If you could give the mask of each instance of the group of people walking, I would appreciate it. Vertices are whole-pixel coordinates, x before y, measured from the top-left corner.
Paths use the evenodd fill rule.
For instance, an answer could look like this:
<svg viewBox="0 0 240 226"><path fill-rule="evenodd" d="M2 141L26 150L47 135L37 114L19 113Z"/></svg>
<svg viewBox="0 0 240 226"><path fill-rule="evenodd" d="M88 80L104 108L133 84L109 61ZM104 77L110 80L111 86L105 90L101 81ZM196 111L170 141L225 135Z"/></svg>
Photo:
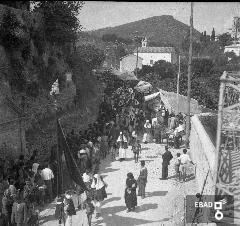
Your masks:
<svg viewBox="0 0 240 226"><path fill-rule="evenodd" d="M176 161L174 164L175 169L176 177L179 181L183 180L185 182L186 180L187 170L189 166L189 164L190 162L193 166L194 164L187 153L187 149L183 149L183 154L180 154L178 151ZM164 180L168 179L168 166L170 165L170 161L173 159L173 155L172 154L169 150L167 146L165 146L165 151L163 155L162 156L162 178L160 179Z"/></svg>
<svg viewBox="0 0 240 226"><path fill-rule="evenodd" d="M54 175L48 164L39 164L36 158L38 153L34 152L31 157L27 160L24 155L20 155L18 159L13 162L9 161L1 162L0 185L0 221L4 222L3 226L17 225L18 226L27 225L31 226L37 224L38 220L38 212L39 208L42 208L44 204L49 203L53 200L54 196L53 181L54 183Z"/></svg>

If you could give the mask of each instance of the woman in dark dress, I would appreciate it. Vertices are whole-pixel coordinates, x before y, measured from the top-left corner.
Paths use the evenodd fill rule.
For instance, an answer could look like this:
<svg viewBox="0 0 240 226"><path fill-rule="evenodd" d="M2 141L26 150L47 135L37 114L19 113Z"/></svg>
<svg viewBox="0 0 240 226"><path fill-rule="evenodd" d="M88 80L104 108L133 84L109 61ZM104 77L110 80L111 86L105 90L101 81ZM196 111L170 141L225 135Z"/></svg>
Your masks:
<svg viewBox="0 0 240 226"><path fill-rule="evenodd" d="M128 173L127 176L125 192L125 203L127 208L127 212L131 212L129 211L134 210L137 205L137 196L136 194L137 182L134 178L133 174L132 173Z"/></svg>

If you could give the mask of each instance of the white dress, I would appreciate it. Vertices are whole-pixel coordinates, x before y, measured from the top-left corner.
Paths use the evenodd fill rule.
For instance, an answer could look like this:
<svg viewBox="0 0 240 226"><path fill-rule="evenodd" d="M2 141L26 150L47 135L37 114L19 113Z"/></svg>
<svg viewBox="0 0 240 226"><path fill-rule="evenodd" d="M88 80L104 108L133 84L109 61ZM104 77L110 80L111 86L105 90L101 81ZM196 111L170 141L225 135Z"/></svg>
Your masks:
<svg viewBox="0 0 240 226"><path fill-rule="evenodd" d="M120 144L119 153L119 159L127 158L126 157L126 149L124 149ZM125 136L120 134L119 138L118 136L117 142L122 142L127 143L127 138Z"/></svg>
<svg viewBox="0 0 240 226"><path fill-rule="evenodd" d="M119 149L119 157L120 159L125 158L126 158L126 149L125 149L121 147Z"/></svg>

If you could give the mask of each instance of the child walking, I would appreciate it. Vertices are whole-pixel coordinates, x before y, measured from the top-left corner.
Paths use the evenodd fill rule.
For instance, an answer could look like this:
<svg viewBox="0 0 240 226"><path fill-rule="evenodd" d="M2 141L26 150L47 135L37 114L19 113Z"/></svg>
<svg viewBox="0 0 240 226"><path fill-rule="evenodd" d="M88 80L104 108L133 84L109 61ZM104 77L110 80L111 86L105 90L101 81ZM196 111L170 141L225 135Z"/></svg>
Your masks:
<svg viewBox="0 0 240 226"><path fill-rule="evenodd" d="M136 163L138 162L139 152L139 148L138 150L137 146L133 145L135 146L132 146L132 150L134 155L135 164Z"/></svg>
<svg viewBox="0 0 240 226"><path fill-rule="evenodd" d="M137 149L139 154L141 154L141 150L142 150L140 142L140 140L137 140Z"/></svg>
<svg viewBox="0 0 240 226"><path fill-rule="evenodd" d="M91 226L91 222L93 213L94 213L94 208L95 210L93 203L92 205L92 201L90 197L88 197L85 202L86 212L88 220L88 225Z"/></svg>
<svg viewBox="0 0 240 226"><path fill-rule="evenodd" d="M68 190L65 195L65 199L64 202L65 206L66 218L65 226L72 226L72 216L75 215L76 215L76 211L74 206L71 193Z"/></svg>
<svg viewBox="0 0 240 226"><path fill-rule="evenodd" d="M177 153L177 158L174 164L175 168L176 176L176 180L177 178L180 182L180 175L181 177L180 173L180 169L179 171L181 161L180 160L180 155L181 157L180 153Z"/></svg>

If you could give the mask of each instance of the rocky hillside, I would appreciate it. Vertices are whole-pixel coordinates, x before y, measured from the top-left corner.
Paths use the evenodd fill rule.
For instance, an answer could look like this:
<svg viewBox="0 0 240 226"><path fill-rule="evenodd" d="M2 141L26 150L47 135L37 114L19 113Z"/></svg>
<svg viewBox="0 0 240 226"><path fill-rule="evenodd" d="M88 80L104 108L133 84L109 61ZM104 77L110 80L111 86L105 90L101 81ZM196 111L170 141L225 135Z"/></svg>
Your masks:
<svg viewBox="0 0 240 226"><path fill-rule="evenodd" d="M44 35L44 21L41 14L29 12L29 11L12 8L0 4L0 79L2 95L6 95L11 98L19 107L23 108L28 119L26 125L27 152L30 154L33 150L38 150L42 161L45 161L50 153L52 145L56 144L56 116L63 118L62 122L67 132L72 129L79 130L86 127L88 123L94 122L98 112L98 106L101 96L101 87L97 80L92 76L89 73L85 75L86 71L74 71L73 76L78 77L79 83L83 87L77 87L73 83L71 87L66 84L66 72L72 71L67 61L67 54L71 53L71 47L67 46L57 46L46 42ZM60 94L57 98L57 113L56 115L53 97L49 95L51 85L58 78L60 85ZM81 89L82 97L85 101L79 105L76 96L76 90Z"/></svg>
<svg viewBox="0 0 240 226"><path fill-rule="evenodd" d="M186 36L189 30L189 26L177 20L172 16L168 15L163 15L161 16L156 16L149 18L129 23L118 26L105 28L92 31L89 31L89 35L90 34L97 37L101 37L105 34L115 34L119 37L126 38L133 38L135 31L138 31L138 35L142 36L146 36L150 41L165 44L171 44L180 47L184 37ZM194 39L197 40L200 38L200 32L194 29Z"/></svg>

